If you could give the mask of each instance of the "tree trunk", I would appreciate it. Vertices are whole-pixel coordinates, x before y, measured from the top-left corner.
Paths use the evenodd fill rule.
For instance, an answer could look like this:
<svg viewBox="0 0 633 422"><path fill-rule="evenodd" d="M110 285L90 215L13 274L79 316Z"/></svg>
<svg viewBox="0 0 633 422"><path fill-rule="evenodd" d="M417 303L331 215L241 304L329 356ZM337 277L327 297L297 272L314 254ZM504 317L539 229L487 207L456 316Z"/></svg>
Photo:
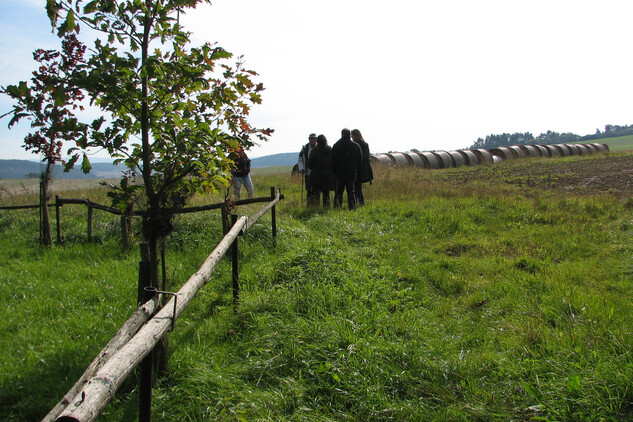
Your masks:
<svg viewBox="0 0 633 422"><path fill-rule="evenodd" d="M152 148L150 142L150 128L148 100L148 80L146 72L142 72L141 85L141 114L140 119L142 150L142 173L145 189L149 203L143 223L143 231L144 237L148 244L150 261L149 268L151 286L159 289L159 245L164 236L162 229L162 217L160 200L155 190L152 177ZM143 22L143 36L141 46L141 69L144 69L147 63L151 29L153 24L152 13L153 9L151 0L146 0L146 10ZM156 349L158 373L167 373L167 340L160 342Z"/></svg>
<svg viewBox="0 0 633 422"><path fill-rule="evenodd" d="M50 246L52 245L52 238L48 208L48 193L51 177L51 165L50 161L47 161L46 168L41 174L40 187L40 240L43 245Z"/></svg>

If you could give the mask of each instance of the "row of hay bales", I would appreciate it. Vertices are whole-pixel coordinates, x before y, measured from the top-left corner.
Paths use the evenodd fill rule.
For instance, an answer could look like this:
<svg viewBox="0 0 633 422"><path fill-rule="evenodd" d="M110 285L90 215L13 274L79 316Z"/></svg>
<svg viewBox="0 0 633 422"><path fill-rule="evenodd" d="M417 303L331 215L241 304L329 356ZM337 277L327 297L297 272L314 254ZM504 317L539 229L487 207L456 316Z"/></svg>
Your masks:
<svg viewBox="0 0 633 422"><path fill-rule="evenodd" d="M421 152L415 151L372 154L371 161L375 164L402 167L414 166L419 168L432 169L454 168L463 166L484 165L495 164L505 160L542 157L563 157L577 155L586 155L598 153L604 153L609 151L608 145L601 143L591 143L589 144L564 144L542 145L517 145L487 149L458 150L444 151L429 151Z"/></svg>

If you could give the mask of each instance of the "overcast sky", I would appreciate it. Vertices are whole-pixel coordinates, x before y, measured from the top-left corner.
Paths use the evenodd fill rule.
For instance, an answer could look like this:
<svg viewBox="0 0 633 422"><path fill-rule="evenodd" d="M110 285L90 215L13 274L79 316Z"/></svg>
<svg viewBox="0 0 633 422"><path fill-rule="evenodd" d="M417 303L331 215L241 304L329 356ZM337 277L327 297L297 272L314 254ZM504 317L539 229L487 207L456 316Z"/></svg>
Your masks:
<svg viewBox="0 0 633 422"><path fill-rule="evenodd" d="M314 1L280 0L213 0L213 6L203 6L181 18L186 28L193 32L193 45L217 41L224 49L245 57L247 67L258 72L265 88L262 105L255 107L251 115L254 125L276 129L270 141L250 151L252 157L299 150L311 132L325 135L331 145L340 137L341 128L360 129L373 152L467 148L480 137L507 132L530 132L535 136L548 130L586 135L609 124L633 124L633 65L631 23L633 8L632 0L432 0L324 0ZM31 53L37 48L58 48L57 40L52 36L44 8L45 0L0 1L0 86L28 80L34 65ZM0 121L0 158L38 158L20 148L28 125L8 131L6 118ZM0 95L0 114L10 110L8 99Z"/></svg>

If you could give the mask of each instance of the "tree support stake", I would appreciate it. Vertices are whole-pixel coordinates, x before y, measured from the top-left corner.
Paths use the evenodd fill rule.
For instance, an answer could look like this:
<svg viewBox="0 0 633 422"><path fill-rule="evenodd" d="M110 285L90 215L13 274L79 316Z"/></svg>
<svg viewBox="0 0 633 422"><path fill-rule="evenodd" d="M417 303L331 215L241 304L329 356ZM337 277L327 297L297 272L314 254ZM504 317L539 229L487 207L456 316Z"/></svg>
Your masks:
<svg viewBox="0 0 633 422"><path fill-rule="evenodd" d="M239 267L238 254L239 236L241 236L241 232L234 240L231 247L232 267L232 282L233 290L234 312L236 312L239 304ZM231 216L231 223L233 227L237 222L237 215L233 214Z"/></svg>

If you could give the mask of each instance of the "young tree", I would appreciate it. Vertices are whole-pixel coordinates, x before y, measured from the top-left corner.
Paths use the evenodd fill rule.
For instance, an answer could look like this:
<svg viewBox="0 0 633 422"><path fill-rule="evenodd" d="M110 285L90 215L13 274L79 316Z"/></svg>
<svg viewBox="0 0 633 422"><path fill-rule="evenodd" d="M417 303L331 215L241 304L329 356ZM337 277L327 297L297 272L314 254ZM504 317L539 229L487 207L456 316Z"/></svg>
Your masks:
<svg viewBox="0 0 633 422"><path fill-rule="evenodd" d="M79 139L76 146L80 150L93 147L104 148L120 162L124 162L133 173L141 175L141 182L121 183L124 194L133 194L136 202L144 210L143 234L150 247L152 285L158 286L158 245L171 231L174 211L183 206L192 195L228 183L229 150L241 145L247 148L253 145L253 137L265 141L273 130L255 128L246 120L252 105L260 103L263 86L252 81L256 73L244 68L241 58L233 65L226 62L233 56L221 47L207 43L199 47L189 47L189 35L179 23L179 14L211 0L95 0L87 2L79 0L47 0L47 13L59 35L78 30L80 23L96 31L96 40L86 69L78 73L80 84L95 105L109 113L110 119L101 118L91 124L89 137Z"/></svg>
<svg viewBox="0 0 633 422"><path fill-rule="evenodd" d="M74 113L77 109L81 109L80 103L84 94L73 82L73 74L82 69L85 46L79 42L73 33L69 33L63 38L61 51L37 49L34 53L34 59L41 65L33 73L30 84L24 81L4 87L0 87L0 92L11 97L15 102L12 110L0 117L13 116L7 126L11 127L24 118L31 120L31 126L35 131L27 135L23 146L26 150L42 156L42 160L45 164L45 170L41 173L40 194L40 241L46 245L52 245L52 239L48 212L49 186L52 179L52 167L63 159L61 155L63 141L77 141L85 136L87 127L78 121ZM83 171L88 172L90 163L85 159L83 165Z"/></svg>

